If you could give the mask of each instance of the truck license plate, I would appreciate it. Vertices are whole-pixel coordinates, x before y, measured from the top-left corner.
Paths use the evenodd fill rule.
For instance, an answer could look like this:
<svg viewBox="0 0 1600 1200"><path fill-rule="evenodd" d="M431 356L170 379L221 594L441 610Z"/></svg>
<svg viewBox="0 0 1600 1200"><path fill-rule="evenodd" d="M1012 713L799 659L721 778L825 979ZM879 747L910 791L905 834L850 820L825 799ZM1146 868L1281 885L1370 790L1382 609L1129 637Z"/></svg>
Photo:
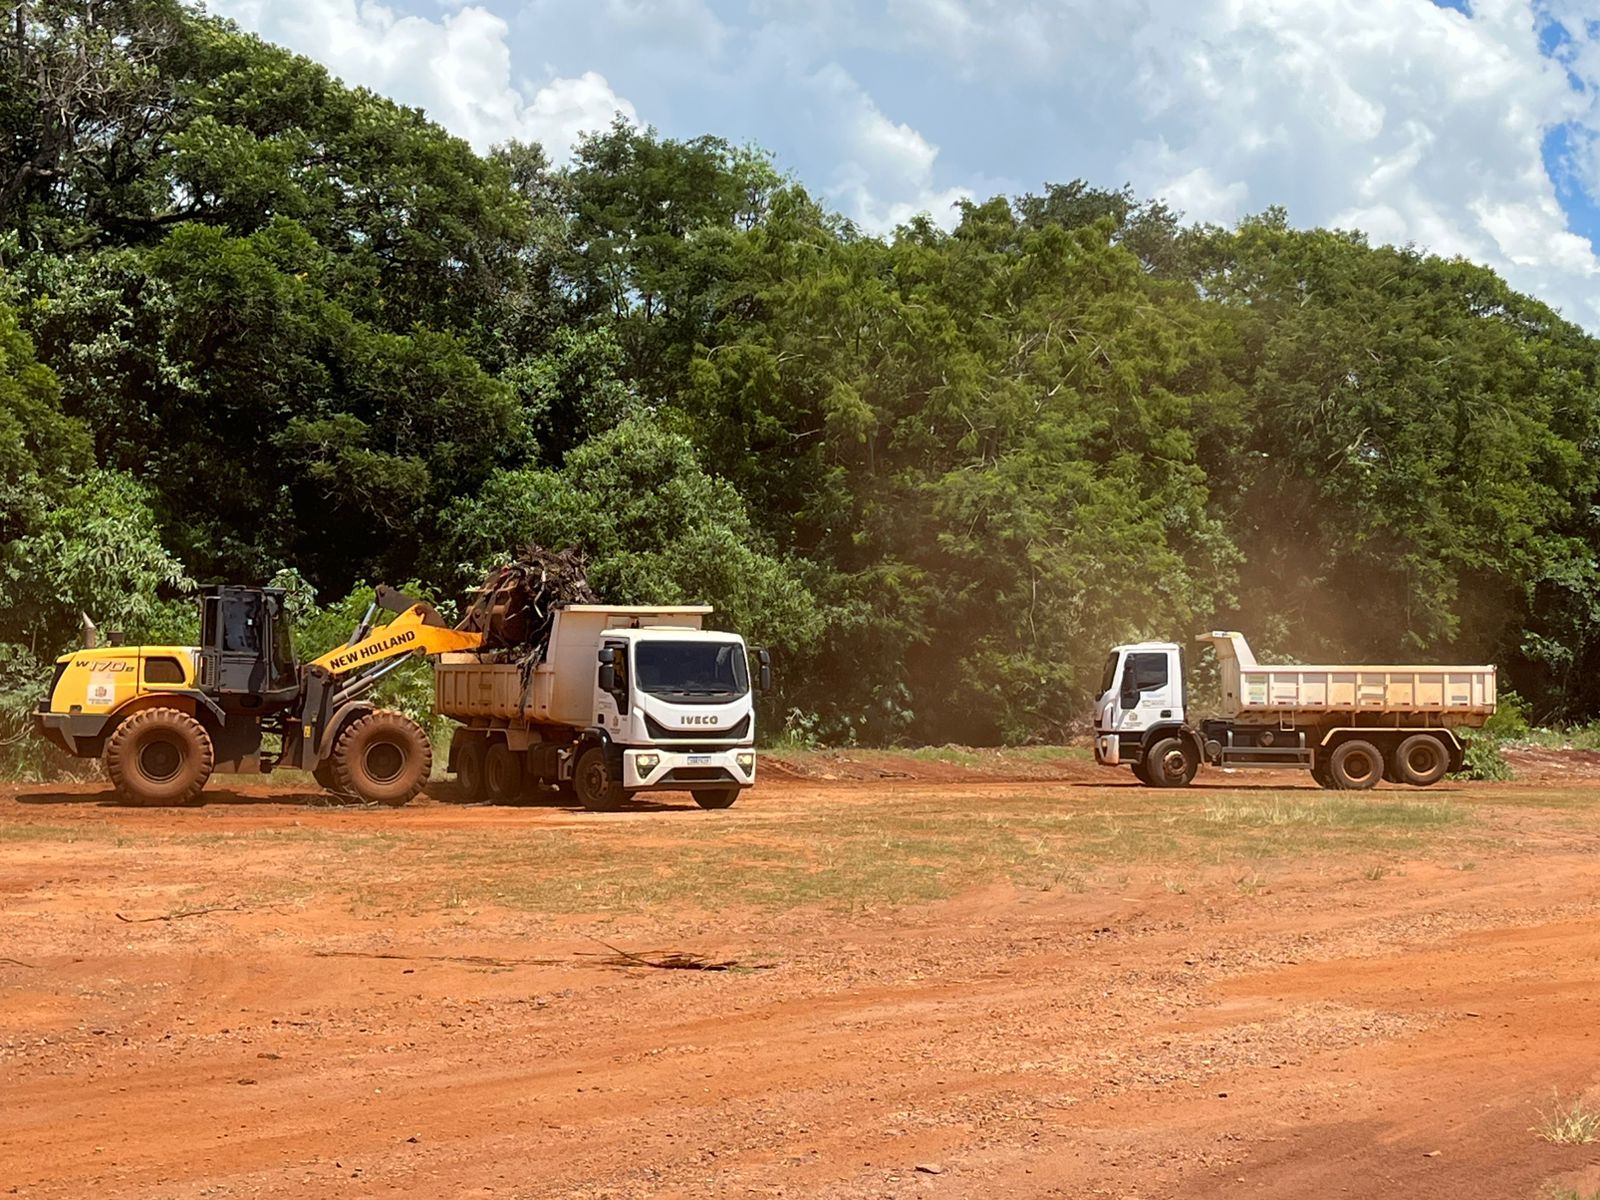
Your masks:
<svg viewBox="0 0 1600 1200"><path fill-rule="evenodd" d="M703 765L711 763L713 757L709 755L690 755L687 760L690 765Z"/></svg>

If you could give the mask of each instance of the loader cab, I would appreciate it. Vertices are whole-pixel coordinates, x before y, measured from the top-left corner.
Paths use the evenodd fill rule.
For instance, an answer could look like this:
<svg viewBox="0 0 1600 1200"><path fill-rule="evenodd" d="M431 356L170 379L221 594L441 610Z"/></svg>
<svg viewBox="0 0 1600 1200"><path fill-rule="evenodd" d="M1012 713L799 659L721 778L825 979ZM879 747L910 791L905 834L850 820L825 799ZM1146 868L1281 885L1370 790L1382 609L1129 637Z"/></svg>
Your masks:
<svg viewBox="0 0 1600 1200"><path fill-rule="evenodd" d="M201 615L200 686L207 693L246 709L288 700L298 693L298 665L292 644L289 616L284 606L283 589L209 585L200 590Z"/></svg>

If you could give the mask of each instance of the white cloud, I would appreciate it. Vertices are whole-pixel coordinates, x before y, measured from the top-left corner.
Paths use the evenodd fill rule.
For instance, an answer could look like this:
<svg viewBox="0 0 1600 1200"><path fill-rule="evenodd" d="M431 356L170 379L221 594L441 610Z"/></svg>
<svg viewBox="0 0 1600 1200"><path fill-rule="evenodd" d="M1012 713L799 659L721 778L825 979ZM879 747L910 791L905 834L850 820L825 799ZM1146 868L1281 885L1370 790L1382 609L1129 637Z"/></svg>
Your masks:
<svg viewBox="0 0 1600 1200"><path fill-rule="evenodd" d="M957 219L956 203L973 195L966 187L937 188L933 180L939 150L917 130L886 117L867 93L837 64L828 64L812 77L814 93L829 122L841 132L839 151L841 159L827 192L846 214L868 231L886 233L923 212L948 229Z"/></svg>
<svg viewBox="0 0 1600 1200"><path fill-rule="evenodd" d="M212 0L210 9L275 42L319 60L346 83L365 87L422 110L480 150L510 139L539 141L554 159L565 159L580 133L606 128L618 112L636 124L635 108L593 70L571 78L552 77L540 87L513 82L507 22L481 6L470 5L442 14L438 20L400 13L372 0Z"/></svg>
<svg viewBox="0 0 1600 1200"><path fill-rule="evenodd" d="M1586 239L1572 232L1541 154L1546 133L1569 122L1573 177L1600 198L1600 40L1589 30L1594 0L1475 0L1470 16L1423 0L1159 0L1124 6L1085 0L1014 4L1001 0L888 0L909 22L901 44L933 48L964 75L1020 87L1112 116L1082 137L1142 194L1160 196L1197 219L1229 223L1253 209L1284 203L1297 223L1363 228L1374 238L1484 261L1591 327L1600 325L1600 258ZM1540 21L1561 20L1573 35L1551 60L1540 50ZM1067 154L1058 175L1068 178L1082 170Z"/></svg>
<svg viewBox="0 0 1600 1200"><path fill-rule="evenodd" d="M679 138L708 132L772 146L782 163L865 228L881 232L921 210L950 225L959 198L1080 178L1164 198L1196 219L1228 222L1271 205L1284 205L1295 223L1365 229L1372 238L1480 260L1592 328L1600 328L1600 259L1560 203L1576 187L1600 201L1600 34L1589 31L1597 0L1473 0L1470 15L1421 0L756 0L740 7L711 0L472 0L463 7L416 17L372 0L217 0L223 13L329 64L340 75L419 106L480 147L511 136L541 140L559 157L578 132L635 111L611 80ZM1553 179L1542 152L1552 130L1564 139L1565 155ZM1571 33L1550 55L1539 36L1554 20Z"/></svg>

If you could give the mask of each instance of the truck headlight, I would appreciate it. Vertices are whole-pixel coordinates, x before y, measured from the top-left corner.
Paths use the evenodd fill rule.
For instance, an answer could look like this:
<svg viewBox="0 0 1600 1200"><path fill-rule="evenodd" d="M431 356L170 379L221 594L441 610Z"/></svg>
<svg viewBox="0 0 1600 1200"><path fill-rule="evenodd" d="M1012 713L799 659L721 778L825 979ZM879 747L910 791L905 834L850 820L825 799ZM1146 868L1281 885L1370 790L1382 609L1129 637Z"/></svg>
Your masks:
<svg viewBox="0 0 1600 1200"><path fill-rule="evenodd" d="M656 768L661 760L661 755L653 753L644 753L636 756L636 767L640 773L648 773Z"/></svg>
<svg viewBox="0 0 1600 1200"><path fill-rule="evenodd" d="M753 752L741 752L736 755L736 763L743 770L747 772L753 769L755 761L755 756Z"/></svg>

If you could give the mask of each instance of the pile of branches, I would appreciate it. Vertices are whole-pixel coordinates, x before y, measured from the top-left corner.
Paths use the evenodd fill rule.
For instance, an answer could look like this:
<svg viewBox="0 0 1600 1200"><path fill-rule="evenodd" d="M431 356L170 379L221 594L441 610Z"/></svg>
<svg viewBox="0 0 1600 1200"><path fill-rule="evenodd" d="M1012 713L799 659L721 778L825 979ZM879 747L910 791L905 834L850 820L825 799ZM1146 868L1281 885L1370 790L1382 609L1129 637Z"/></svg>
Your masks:
<svg viewBox="0 0 1600 1200"><path fill-rule="evenodd" d="M565 604L598 603L600 599L586 579L586 557L575 547L555 552L531 543L510 562L494 570L472 599L458 629L485 634L482 649L527 661L539 658L548 640L556 609Z"/></svg>

